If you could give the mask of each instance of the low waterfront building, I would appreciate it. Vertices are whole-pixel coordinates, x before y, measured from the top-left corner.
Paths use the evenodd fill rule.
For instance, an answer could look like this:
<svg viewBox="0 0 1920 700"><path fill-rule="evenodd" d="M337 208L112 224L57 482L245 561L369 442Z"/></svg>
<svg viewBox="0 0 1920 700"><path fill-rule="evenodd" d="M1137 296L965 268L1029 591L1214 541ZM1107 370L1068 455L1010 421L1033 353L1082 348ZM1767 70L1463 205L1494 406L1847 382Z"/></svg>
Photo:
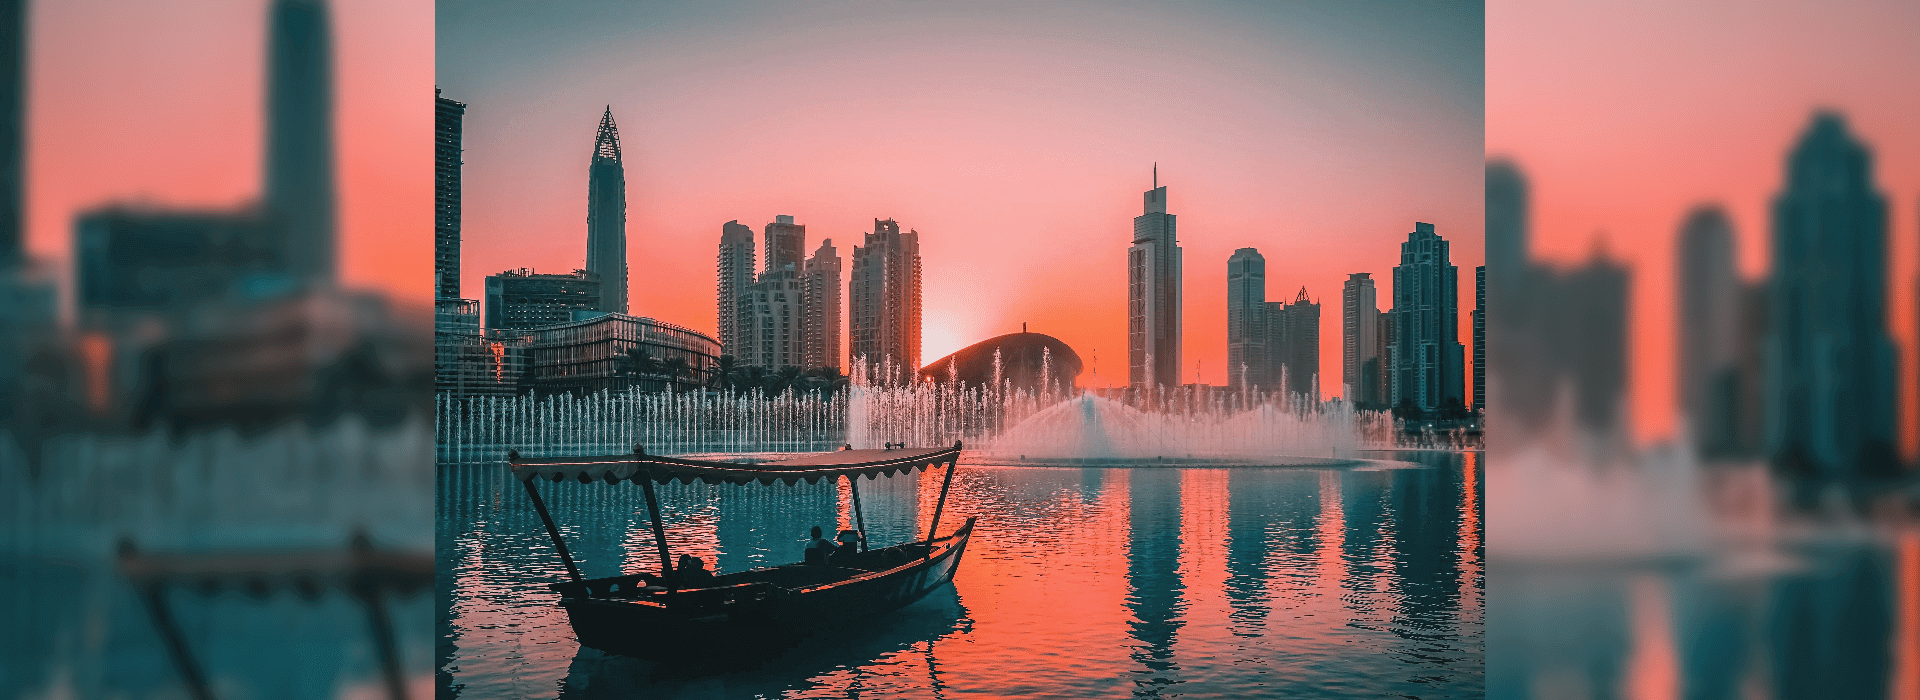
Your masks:
<svg viewBox="0 0 1920 700"><path fill-rule="evenodd" d="M589 393L601 390L635 388L651 391L672 390L683 391L701 388L713 372L722 348L716 339L693 330L647 318L611 313L571 322L528 329L530 370L525 378L525 389L541 393ZM643 351L651 363L637 361L638 351Z"/></svg>

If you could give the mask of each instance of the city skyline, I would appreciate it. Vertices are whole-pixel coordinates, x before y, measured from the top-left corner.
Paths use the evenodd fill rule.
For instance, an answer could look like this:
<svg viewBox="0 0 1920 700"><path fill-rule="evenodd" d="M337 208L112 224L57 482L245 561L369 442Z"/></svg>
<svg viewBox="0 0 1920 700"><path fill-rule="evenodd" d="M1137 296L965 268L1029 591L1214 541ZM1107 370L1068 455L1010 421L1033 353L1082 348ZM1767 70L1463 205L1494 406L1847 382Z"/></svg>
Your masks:
<svg viewBox="0 0 1920 700"><path fill-rule="evenodd" d="M1304 9L1145 6L1096 20L1062 7L1031 7L987 18L938 7L824 5L804 14L775 5L750 16L711 16L700 8L598 9L536 20L580 41L521 36L526 7L477 3L440 7L439 83L448 97L468 103L463 276L521 267L558 272L579 268L580 122L610 105L621 121L628 186L631 311L717 334L711 263L716 225L734 219L758 228L777 214L793 215L814 239L858 240L874 218L895 218L926 234L924 360L1027 325L1069 343L1088 362L1080 386L1126 385L1124 238L1155 160L1177 196L1182 244L1191 260L1220 260L1241 246L1290 251L1268 274L1327 296L1356 270L1387 278L1405 221L1431 221L1462 236L1454 254L1460 264L1478 264L1480 216L1480 19L1476 8L1425 7L1391 13L1339 6ZM1225 385L1224 286L1216 263L1186 271L1180 381ZM907 61L858 58L818 50L905 27L932 33ZM721 49L744 42L802 47L776 61ZM1339 334L1321 333L1321 377L1339 376ZM1149 47L1108 38L1148 31L1162 37Z"/></svg>

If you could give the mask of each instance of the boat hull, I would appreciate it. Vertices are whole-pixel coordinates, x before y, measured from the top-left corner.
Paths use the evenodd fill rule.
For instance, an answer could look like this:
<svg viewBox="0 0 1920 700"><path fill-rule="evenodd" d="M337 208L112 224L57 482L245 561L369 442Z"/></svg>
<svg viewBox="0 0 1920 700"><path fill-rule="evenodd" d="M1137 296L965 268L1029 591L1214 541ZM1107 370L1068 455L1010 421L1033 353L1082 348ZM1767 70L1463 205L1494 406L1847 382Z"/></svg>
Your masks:
<svg viewBox="0 0 1920 700"><path fill-rule="evenodd" d="M608 653L653 660L775 653L820 630L846 626L905 607L953 580L974 524L970 518L957 532L920 547L927 553L880 571L864 571L844 579L791 587L749 584L655 594L637 600L606 596L566 596L560 601L581 645ZM791 572L805 571L794 567L780 567Z"/></svg>

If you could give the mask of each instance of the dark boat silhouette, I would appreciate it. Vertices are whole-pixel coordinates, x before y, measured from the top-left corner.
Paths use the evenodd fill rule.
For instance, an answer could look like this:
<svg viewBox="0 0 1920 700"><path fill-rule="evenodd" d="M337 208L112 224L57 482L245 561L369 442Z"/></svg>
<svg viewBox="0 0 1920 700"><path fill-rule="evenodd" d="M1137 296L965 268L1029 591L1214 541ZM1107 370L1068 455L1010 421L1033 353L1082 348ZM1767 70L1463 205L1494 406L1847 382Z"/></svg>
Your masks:
<svg viewBox="0 0 1920 700"><path fill-rule="evenodd" d="M975 523L972 517L952 533L935 537L961 447L957 441L951 448L926 449L840 450L753 465L651 456L636 448L636 454L586 457L522 458L511 452L508 463L530 497L566 567L569 579L548 585L556 592L581 645L609 653L654 660L773 653L822 628L852 625L912 603L952 580ZM858 480L944 465L948 468L926 539L841 555L830 564L798 563L699 578L675 573L653 485L670 481L769 485L847 478L852 488L855 516L864 543L864 521L857 488ZM661 565L660 572L582 579L534 483L536 479L608 484L638 483L644 490Z"/></svg>

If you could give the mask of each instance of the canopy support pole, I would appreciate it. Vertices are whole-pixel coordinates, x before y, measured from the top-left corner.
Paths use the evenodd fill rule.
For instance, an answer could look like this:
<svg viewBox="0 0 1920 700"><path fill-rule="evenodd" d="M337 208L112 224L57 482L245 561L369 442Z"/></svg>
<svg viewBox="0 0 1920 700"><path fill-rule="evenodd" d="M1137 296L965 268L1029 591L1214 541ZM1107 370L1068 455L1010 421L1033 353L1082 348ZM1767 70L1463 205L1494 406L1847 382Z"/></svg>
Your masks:
<svg viewBox="0 0 1920 700"><path fill-rule="evenodd" d="M931 553L931 543L937 532L937 528L951 484L954 471L957 465L958 452L948 461L948 469L944 479L940 495L933 518L930 524L927 540L929 546L928 557ZM955 447L957 451L960 447L961 443L956 440Z"/></svg>
<svg viewBox="0 0 1920 700"><path fill-rule="evenodd" d="M537 490L532 477L521 481L543 522L573 581L578 583L582 578L547 508Z"/></svg>
<svg viewBox="0 0 1920 700"><path fill-rule="evenodd" d="M660 556L662 576L670 582L672 581L673 569L668 546L660 513L653 481L645 473L636 475L643 487L648 507L650 519Z"/></svg>
<svg viewBox="0 0 1920 700"><path fill-rule="evenodd" d="M867 540L864 525L861 502L857 487L859 474L847 474L853 506L856 527L859 533L860 541L860 552L867 552Z"/></svg>

